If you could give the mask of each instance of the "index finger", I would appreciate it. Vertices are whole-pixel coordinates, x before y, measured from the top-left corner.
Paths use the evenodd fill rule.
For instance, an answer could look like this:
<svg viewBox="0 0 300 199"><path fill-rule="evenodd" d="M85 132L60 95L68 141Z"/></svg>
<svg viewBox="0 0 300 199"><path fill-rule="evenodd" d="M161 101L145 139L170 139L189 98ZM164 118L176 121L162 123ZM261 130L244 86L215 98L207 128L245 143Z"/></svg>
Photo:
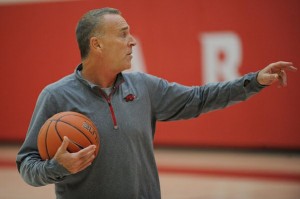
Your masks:
<svg viewBox="0 0 300 199"><path fill-rule="evenodd" d="M96 147L96 145L89 145L88 147L84 148L77 152L78 157L80 158L85 156L95 151Z"/></svg>
<svg viewBox="0 0 300 199"><path fill-rule="evenodd" d="M294 67L292 62L278 61L280 62L273 63L271 66L272 68L278 70L285 69L293 71L296 71L297 69L298 68Z"/></svg>

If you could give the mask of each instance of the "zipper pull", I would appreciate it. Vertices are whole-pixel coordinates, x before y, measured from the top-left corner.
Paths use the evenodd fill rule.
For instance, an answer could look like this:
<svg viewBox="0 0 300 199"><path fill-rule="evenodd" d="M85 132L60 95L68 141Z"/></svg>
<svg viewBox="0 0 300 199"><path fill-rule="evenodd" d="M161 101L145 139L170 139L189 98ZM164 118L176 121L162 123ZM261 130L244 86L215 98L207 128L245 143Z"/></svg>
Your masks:
<svg viewBox="0 0 300 199"><path fill-rule="evenodd" d="M107 103L108 103L112 118L114 127L113 127L116 131L118 128L118 127L114 111L113 107L111 103L111 99L109 98L107 98Z"/></svg>
<svg viewBox="0 0 300 199"><path fill-rule="evenodd" d="M116 130L118 130L118 126L114 125L113 129L114 128Z"/></svg>

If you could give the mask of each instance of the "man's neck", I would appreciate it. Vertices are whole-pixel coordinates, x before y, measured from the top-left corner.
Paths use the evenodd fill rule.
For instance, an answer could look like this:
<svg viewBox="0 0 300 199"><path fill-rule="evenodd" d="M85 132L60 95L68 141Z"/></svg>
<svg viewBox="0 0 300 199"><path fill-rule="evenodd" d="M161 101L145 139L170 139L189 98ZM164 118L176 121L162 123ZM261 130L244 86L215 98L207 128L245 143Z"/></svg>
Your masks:
<svg viewBox="0 0 300 199"><path fill-rule="evenodd" d="M111 71L107 70L105 70L105 67L101 67L101 65L97 65L92 63L88 61L83 61L82 64L83 68L82 70L82 74L83 78L95 84L100 86L102 88L107 88L112 87L116 79L117 75L118 74L113 74Z"/></svg>

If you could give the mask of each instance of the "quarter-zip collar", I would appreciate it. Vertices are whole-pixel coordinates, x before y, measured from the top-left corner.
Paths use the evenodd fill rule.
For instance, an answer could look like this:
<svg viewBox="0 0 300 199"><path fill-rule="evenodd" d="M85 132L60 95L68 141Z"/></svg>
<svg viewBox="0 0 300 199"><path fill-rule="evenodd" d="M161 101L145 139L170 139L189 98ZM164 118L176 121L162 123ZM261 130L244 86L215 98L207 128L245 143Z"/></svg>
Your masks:
<svg viewBox="0 0 300 199"><path fill-rule="evenodd" d="M75 73L76 77L86 85L90 87L92 89L96 89L94 88L99 89L100 87L100 86L93 83L83 78L83 75L82 77L81 72L83 68L82 64L79 64L75 70ZM114 88L117 86L115 85L120 85L124 80L123 76L120 72L117 76L117 77L114 84Z"/></svg>
<svg viewBox="0 0 300 199"><path fill-rule="evenodd" d="M114 94L118 89L120 90L120 94L121 94L123 99L125 102L132 101L134 100L136 95L133 93L131 88L125 83L124 85L125 80L121 72L118 74L111 92L108 96L104 91L103 92L99 86L83 78L81 74L82 67L81 63L75 70L75 74L76 78L88 87L97 95L101 97L105 100L108 105L111 115L113 124L113 128L116 130L120 129L119 128L117 120L112 102L112 99ZM119 88L122 84L122 89L119 89Z"/></svg>
<svg viewBox="0 0 300 199"><path fill-rule="evenodd" d="M123 100L124 99L129 95L132 94L132 95L136 95L133 89L128 85L127 85L122 73L119 73L116 80L112 90L112 93L116 92L117 89L121 86L122 86L121 92ZM98 85L94 84L83 78L80 74L81 71L83 67L82 64L79 64L76 68L74 72L77 79L87 86L92 89L92 90L95 94L99 95L99 89L101 89Z"/></svg>

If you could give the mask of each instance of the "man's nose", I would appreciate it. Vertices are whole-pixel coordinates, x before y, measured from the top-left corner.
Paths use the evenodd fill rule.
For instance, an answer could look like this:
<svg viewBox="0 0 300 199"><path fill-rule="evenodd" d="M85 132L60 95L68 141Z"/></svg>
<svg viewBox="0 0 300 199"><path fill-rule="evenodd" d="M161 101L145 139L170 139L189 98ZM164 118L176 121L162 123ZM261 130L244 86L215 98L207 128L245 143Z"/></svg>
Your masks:
<svg viewBox="0 0 300 199"><path fill-rule="evenodd" d="M136 39L131 35L129 43L130 46L135 46L137 43Z"/></svg>

